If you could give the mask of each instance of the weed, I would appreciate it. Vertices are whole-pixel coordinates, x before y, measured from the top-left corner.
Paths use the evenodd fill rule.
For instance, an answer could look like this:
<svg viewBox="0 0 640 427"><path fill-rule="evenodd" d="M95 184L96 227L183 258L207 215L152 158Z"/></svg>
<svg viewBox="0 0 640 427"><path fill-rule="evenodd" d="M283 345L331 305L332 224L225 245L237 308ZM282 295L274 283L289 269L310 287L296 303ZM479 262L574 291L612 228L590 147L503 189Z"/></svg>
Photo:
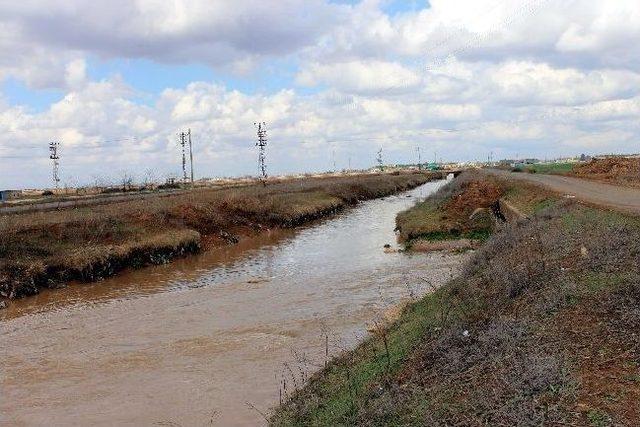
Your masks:
<svg viewBox="0 0 640 427"><path fill-rule="evenodd" d="M611 417L605 412L597 409L593 409L588 411L587 418L591 426L596 427L605 427L611 425L612 423Z"/></svg>

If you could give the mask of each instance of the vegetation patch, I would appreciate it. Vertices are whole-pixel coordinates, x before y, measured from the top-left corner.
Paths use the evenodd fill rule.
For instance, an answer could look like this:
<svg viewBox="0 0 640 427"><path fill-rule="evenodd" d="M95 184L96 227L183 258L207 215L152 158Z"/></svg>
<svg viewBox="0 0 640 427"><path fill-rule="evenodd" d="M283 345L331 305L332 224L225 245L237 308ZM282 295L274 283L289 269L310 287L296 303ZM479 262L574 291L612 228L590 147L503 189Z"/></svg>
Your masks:
<svg viewBox="0 0 640 427"><path fill-rule="evenodd" d="M271 418L271 425L348 425L387 426L460 425L471 426L504 425L640 425L640 384L637 380L640 370L640 219L562 201L535 211L529 220L512 222L498 229L471 258L461 275L440 289L408 306L395 324L377 331L357 348L340 356L308 381L305 387L292 392Z"/></svg>
<svg viewBox="0 0 640 427"><path fill-rule="evenodd" d="M467 171L424 201L399 214L396 220L401 239L408 250L438 250L445 245L431 243L453 240L461 241L462 246L472 248L487 240L496 227L503 221L516 221L553 206L560 200L558 195L532 184L515 180L507 180L479 171Z"/></svg>
<svg viewBox="0 0 640 427"><path fill-rule="evenodd" d="M514 172L519 172L564 175L607 182L619 185L631 186L635 187L640 186L640 158L636 157L632 157L614 156L616 157L597 158L585 163L561 163L522 165L511 170Z"/></svg>
<svg viewBox="0 0 640 427"><path fill-rule="evenodd" d="M522 167L520 171L524 172L533 173L547 174L564 175L569 175L573 173L576 163L537 163L539 164L526 165Z"/></svg>
<svg viewBox="0 0 640 427"><path fill-rule="evenodd" d="M502 181L505 191L502 196L501 200L506 202L513 207L526 216L531 216L545 209L552 207L557 203L559 199L558 195L536 185L522 181Z"/></svg>
<svg viewBox="0 0 640 427"><path fill-rule="evenodd" d="M496 179L487 177L479 172L468 171L446 185L429 198L397 216L396 223L401 238L410 248L414 240L424 240L435 241L453 239L486 239L492 228L491 210L496 208L497 202L504 192L502 184Z"/></svg>

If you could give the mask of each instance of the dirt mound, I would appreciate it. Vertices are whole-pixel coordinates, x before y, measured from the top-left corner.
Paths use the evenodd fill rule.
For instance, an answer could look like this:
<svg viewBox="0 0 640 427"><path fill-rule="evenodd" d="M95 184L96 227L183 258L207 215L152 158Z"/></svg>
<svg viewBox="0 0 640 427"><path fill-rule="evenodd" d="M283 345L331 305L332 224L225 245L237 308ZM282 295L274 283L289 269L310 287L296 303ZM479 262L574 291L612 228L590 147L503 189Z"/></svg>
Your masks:
<svg viewBox="0 0 640 427"><path fill-rule="evenodd" d="M478 208L487 208L494 204L502 195L503 191L498 184L492 181L487 180L485 181L472 181L465 184L462 192L453 198L443 206L443 210L453 217L460 218L468 218Z"/></svg>
<svg viewBox="0 0 640 427"><path fill-rule="evenodd" d="M614 182L635 184L640 186L640 158L631 158L617 157L615 158L595 159L586 164L581 165L574 167L574 174L579 177L605 180Z"/></svg>

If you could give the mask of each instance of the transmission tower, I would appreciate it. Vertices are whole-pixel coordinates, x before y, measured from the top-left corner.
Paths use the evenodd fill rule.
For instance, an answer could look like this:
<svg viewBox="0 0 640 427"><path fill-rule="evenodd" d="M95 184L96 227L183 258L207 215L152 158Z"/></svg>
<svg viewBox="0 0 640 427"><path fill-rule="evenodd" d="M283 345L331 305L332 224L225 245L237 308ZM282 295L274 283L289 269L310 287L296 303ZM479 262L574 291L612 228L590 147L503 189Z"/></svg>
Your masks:
<svg viewBox="0 0 640 427"><path fill-rule="evenodd" d="M195 183L194 182L193 160L192 142L191 135L191 130L189 127L188 132L189 153L190 159L190 172L191 184Z"/></svg>
<svg viewBox="0 0 640 427"><path fill-rule="evenodd" d="M382 149L381 147L378 151L376 161L377 159L378 167L379 167L381 172L384 170L383 160L382 153Z"/></svg>
<svg viewBox="0 0 640 427"><path fill-rule="evenodd" d="M422 169L421 158L420 148L418 145L416 148L418 159L418 169L420 170Z"/></svg>
<svg viewBox="0 0 640 427"><path fill-rule="evenodd" d="M179 144L181 145L182 153L182 162L183 182L187 183L188 177L187 179L186 159L186 147L187 141L189 134L186 132L181 132L178 134L179 138Z"/></svg>
<svg viewBox="0 0 640 427"><path fill-rule="evenodd" d="M60 158L58 154L58 149L61 143L57 142L50 142L49 144L50 158L53 162L53 175L52 175L56 190L58 189L60 180L59 173L59 160Z"/></svg>
<svg viewBox="0 0 640 427"><path fill-rule="evenodd" d="M258 148L258 159L262 182L266 186L267 173L266 164L266 155L267 137L266 122L260 123L253 123L257 128L257 134L258 142L255 144Z"/></svg>

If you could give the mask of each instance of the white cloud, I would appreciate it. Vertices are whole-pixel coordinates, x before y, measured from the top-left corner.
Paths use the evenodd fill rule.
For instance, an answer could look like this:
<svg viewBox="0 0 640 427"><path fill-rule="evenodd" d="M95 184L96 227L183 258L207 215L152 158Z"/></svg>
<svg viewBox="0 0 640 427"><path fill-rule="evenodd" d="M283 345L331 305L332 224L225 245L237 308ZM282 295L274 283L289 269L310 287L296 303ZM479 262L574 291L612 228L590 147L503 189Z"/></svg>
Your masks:
<svg viewBox="0 0 640 427"><path fill-rule="evenodd" d="M17 75L36 87L60 87L66 63L82 55L89 55L105 58L146 58L160 62L177 63L200 63L246 71L260 58L291 54L306 46L313 45L319 37L340 21L341 11L346 8L319 0L282 0L275 2L248 0L178 0L174 1L142 0L135 1L125 0L96 1L74 0L49 0L44 6L41 1L0 2L0 28L3 34L0 45L4 57L0 61L0 75ZM26 64L32 73L39 68L54 76L48 79L41 75L30 75L21 70Z"/></svg>
<svg viewBox="0 0 640 427"><path fill-rule="evenodd" d="M80 87L85 84L87 79L86 72L87 65L85 59L77 59L68 63L65 68L65 82L68 88L76 88Z"/></svg>
<svg viewBox="0 0 640 427"><path fill-rule="evenodd" d="M573 68L553 68L547 64L517 61L512 61L483 69L483 73L488 83L487 88L497 101L514 102L524 105L551 104L577 105L590 102L621 98L627 98L640 93L640 74L628 71L610 70L595 70L583 71Z"/></svg>
<svg viewBox="0 0 640 427"><path fill-rule="evenodd" d="M640 3L635 0L618 0L614 2L583 0L560 2L549 0L521 0L513 1L491 0L432 0L429 8L413 14L401 14L391 19L370 2L354 6L349 21L333 30L325 39L321 49L310 51L311 57L342 58L367 57L387 58L391 55L419 58L426 68L440 68L450 56L465 60L489 60L501 62L507 59L523 59L549 62L561 66L579 65L594 68L605 66L640 70Z"/></svg>
<svg viewBox="0 0 640 427"><path fill-rule="evenodd" d="M382 91L386 93L396 93L414 89L422 82L419 74L397 63L378 61L366 61L353 61L327 64L313 63L303 68L297 77L297 82L302 85L311 86L326 85L346 93L355 93L360 94L373 93Z"/></svg>

